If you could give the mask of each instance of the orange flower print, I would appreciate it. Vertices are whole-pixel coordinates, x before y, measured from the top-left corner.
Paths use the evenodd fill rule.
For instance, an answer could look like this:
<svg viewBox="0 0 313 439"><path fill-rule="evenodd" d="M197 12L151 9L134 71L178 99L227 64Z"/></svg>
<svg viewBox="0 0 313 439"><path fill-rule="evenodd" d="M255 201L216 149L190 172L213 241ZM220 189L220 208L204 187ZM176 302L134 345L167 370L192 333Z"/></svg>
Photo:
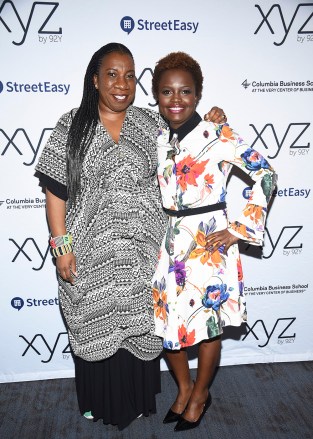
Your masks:
<svg viewBox="0 0 313 439"><path fill-rule="evenodd" d="M187 347L193 345L195 342L195 329L192 331L188 333L186 327L182 324L178 329L178 338L180 342L182 348L185 347Z"/></svg>
<svg viewBox="0 0 313 439"><path fill-rule="evenodd" d="M214 183L214 175L207 174L204 176L205 186L206 188L210 190L212 190L212 186Z"/></svg>
<svg viewBox="0 0 313 439"><path fill-rule="evenodd" d="M240 257L238 258L237 259L237 266L238 278L239 296L243 296L244 292L244 288L243 275L242 266ZM237 303L240 309L240 301L237 302L233 302L235 303L233 304ZM229 303L229 305L233 310L231 303Z"/></svg>
<svg viewBox="0 0 313 439"><path fill-rule="evenodd" d="M222 260L221 253L217 250L213 253L210 252L211 245L206 244L203 248L199 248L192 251L190 255L190 259L193 259L198 257L201 256L200 261L203 265L207 262L209 266L213 266L217 267L221 264Z"/></svg>
<svg viewBox="0 0 313 439"><path fill-rule="evenodd" d="M243 212L246 217L249 216L252 221L257 224L261 219L262 217L263 208L264 207L253 204L247 204Z"/></svg>
<svg viewBox="0 0 313 439"><path fill-rule="evenodd" d="M200 262L203 264L207 263L210 266L217 267L221 264L222 260L222 256L219 250L216 250L213 254L211 251L211 245L208 241L210 236L210 233L214 230L212 230L206 225L201 222L199 225L197 233L195 237L196 242L200 248L197 248L191 252L189 258L194 259L200 256Z"/></svg>
<svg viewBox="0 0 313 439"><path fill-rule="evenodd" d="M223 142L227 142L229 140L235 140L235 137L233 136L233 132L231 128L226 124L224 125L223 126L221 131L220 140Z"/></svg>
<svg viewBox="0 0 313 439"><path fill-rule="evenodd" d="M242 281L243 279L243 273L242 266L240 258L238 258L237 261L237 265L238 277L238 281Z"/></svg>
<svg viewBox="0 0 313 439"><path fill-rule="evenodd" d="M196 179L204 172L205 166L209 160L206 160L202 162L197 162L189 155L181 161L176 164L176 171L177 179L178 183L183 191L186 191L188 185L198 186Z"/></svg>
<svg viewBox="0 0 313 439"><path fill-rule="evenodd" d="M230 227L237 232L243 236L250 239L251 240L256 240L250 235L255 233L254 230L251 229L244 225L239 222L235 221L236 222L231 223ZM252 233L247 233L250 232Z"/></svg>
<svg viewBox="0 0 313 439"><path fill-rule="evenodd" d="M152 291L153 293L154 311L156 318L160 318L162 320L166 320L167 306L167 295L165 289L166 286L164 276L161 281L162 282L155 281L153 285Z"/></svg>

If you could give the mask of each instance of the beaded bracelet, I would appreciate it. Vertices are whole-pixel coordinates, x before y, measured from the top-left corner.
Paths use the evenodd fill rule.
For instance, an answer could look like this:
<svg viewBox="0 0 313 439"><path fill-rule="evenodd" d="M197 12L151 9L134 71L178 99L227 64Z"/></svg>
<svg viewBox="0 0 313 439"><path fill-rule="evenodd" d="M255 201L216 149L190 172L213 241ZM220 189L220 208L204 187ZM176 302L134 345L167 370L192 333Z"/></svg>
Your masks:
<svg viewBox="0 0 313 439"><path fill-rule="evenodd" d="M52 253L54 257L58 257L72 252L73 251L72 244L72 235L68 233L65 235L55 237L51 237L49 242L52 250Z"/></svg>

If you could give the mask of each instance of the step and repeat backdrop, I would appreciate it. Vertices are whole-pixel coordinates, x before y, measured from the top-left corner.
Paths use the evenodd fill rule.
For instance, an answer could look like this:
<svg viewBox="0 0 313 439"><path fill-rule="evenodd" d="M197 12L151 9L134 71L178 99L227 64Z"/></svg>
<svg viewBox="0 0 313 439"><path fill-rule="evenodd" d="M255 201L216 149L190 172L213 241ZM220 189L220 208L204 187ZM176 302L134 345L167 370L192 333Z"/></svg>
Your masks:
<svg viewBox="0 0 313 439"><path fill-rule="evenodd" d="M104 44L115 40L127 45L135 56L137 81L136 105L157 109L151 90L151 75L156 61L171 51L183 50L198 60L205 76L204 91L198 110L202 115L214 105L224 108L230 124L246 140L269 160L280 176L268 217L264 248L258 248L245 245L241 246L248 311L248 323L238 328L226 328L220 365L313 360L313 302L312 177L313 21L313 2L289 0L280 1L256 0L194 0L159 0L156 5L144 0L133 2L120 0L117 8L105 0L62 0L58 1L0 0L0 104L1 108L0 129L0 246L1 275L0 318L0 382L72 377L74 373L67 333L60 313L55 269L48 245L48 231L45 212L45 198L34 175L34 166L59 116L80 104L85 69L93 53ZM228 201L231 217L236 218L249 196L250 182L235 174L229 181ZM191 358L191 365L196 366L196 358Z"/></svg>

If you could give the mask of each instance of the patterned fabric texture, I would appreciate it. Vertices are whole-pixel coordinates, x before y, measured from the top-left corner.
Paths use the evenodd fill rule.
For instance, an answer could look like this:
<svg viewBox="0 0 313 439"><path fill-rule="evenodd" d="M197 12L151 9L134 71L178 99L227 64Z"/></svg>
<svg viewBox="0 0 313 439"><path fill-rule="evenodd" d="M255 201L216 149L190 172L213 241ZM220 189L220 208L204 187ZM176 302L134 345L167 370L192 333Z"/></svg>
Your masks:
<svg viewBox="0 0 313 439"><path fill-rule="evenodd" d="M153 280L153 288L156 334L164 338L164 347L171 349L180 349L220 335L223 327L228 325L239 326L246 318L246 312L241 263L237 244L230 246L227 256L223 253L224 245L212 254L208 240L211 233L228 228L230 233L254 245L262 245L267 207L275 182L275 173L267 161L256 151L252 149L226 124L222 126L202 121L177 144L169 143L169 129L161 130L158 140L159 161L158 174L164 207L175 211L210 205L225 201L227 180L230 171L234 165L251 177L254 183L248 203L243 209L242 215L235 221L229 221L227 209L178 218L174 216L169 217L167 231L161 247L158 268Z"/></svg>
<svg viewBox="0 0 313 439"><path fill-rule="evenodd" d="M76 355L88 361L97 361L110 357L120 348L125 348L138 358L144 360L156 358L162 350L162 340L154 335L153 306L151 291L151 281L157 262L157 255L165 230L166 219L161 207L157 178L157 160L156 141L159 124L166 126L158 114L150 110L129 106L122 128L118 145L114 142L100 123L84 160L81 179L82 188L78 203L74 208L67 207L66 223L67 231L72 234L74 251L77 261L78 276L73 286L58 277L60 302L67 325L71 346ZM66 185L66 141L73 113L69 112L61 117L41 155L36 170Z"/></svg>

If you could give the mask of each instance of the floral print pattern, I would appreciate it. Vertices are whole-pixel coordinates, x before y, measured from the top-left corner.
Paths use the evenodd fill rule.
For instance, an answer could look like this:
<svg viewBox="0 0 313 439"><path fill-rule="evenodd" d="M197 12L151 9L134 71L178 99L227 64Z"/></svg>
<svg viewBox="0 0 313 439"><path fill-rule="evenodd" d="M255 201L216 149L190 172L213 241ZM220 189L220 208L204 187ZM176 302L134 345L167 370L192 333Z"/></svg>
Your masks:
<svg viewBox="0 0 313 439"><path fill-rule="evenodd" d="M168 142L169 130L160 130L158 141L158 175L164 208L176 211L215 204L225 200L227 179L233 165L237 167L250 176L254 183L250 197L240 216L233 221L229 221L227 209L181 217L169 216L167 230L162 244L157 268L153 282L153 292L155 316L156 334L163 337L165 349L180 349L221 334L224 326L230 325L239 326L246 318L243 271L237 244L231 246L226 256L223 245L213 253L209 240L212 233L226 228L237 237L255 245L262 245L268 203L276 181L275 173L268 162L256 151L248 146L241 137L230 128L228 124L222 125L201 121L194 129L185 136L175 148Z"/></svg>
<svg viewBox="0 0 313 439"><path fill-rule="evenodd" d="M166 302L167 298L165 290L165 281L163 277L161 281L161 282L156 281L154 282L152 291L153 293L154 308L155 316L160 319L165 321L166 317L166 310L167 304Z"/></svg>
<svg viewBox="0 0 313 439"><path fill-rule="evenodd" d="M180 186L182 191L186 191L187 185L191 185L198 186L196 179L202 174L208 161L204 161L198 163L189 155L177 164L176 167L177 182Z"/></svg>

